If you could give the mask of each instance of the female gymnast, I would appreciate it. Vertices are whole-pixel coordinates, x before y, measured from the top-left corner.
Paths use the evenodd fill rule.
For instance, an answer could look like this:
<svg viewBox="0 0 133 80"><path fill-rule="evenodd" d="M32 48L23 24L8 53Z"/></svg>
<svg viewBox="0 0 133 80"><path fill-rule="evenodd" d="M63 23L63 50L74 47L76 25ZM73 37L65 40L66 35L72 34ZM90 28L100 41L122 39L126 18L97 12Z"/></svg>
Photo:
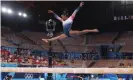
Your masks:
<svg viewBox="0 0 133 80"><path fill-rule="evenodd" d="M60 17L51 10L48 10L48 13L52 13L55 17L57 19L62 22L63 26L63 29L64 33L56 37L54 37L50 39L41 39L46 42L57 40L60 40L65 38L70 37L74 35L81 35L91 32L100 32L96 29L89 30L87 29L81 31L73 30L71 30L72 24L77 12L78 12L80 8L84 5L84 2L81 2L79 6L73 13L73 14L69 17L68 13L65 12L65 13L60 16L62 17Z"/></svg>

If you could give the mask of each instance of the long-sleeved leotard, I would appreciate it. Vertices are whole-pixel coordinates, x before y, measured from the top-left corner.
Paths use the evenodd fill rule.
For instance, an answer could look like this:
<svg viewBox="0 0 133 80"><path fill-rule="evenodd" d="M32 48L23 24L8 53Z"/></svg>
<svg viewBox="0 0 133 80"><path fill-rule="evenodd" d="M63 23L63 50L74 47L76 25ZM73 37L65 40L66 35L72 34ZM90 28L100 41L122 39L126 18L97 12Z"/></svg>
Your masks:
<svg viewBox="0 0 133 80"><path fill-rule="evenodd" d="M55 18L62 22L63 26L63 28L64 34L65 34L69 37L71 37L69 33L69 31L70 31L72 26L73 20L74 19L77 12L79 11L80 7L78 7L68 19L64 21L56 14L54 13Z"/></svg>

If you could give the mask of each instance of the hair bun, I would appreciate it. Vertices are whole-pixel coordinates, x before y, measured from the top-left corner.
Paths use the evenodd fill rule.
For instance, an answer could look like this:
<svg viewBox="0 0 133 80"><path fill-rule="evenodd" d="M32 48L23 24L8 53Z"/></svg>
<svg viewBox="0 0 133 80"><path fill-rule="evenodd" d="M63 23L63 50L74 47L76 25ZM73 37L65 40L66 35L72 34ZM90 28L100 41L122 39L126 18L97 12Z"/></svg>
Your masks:
<svg viewBox="0 0 133 80"><path fill-rule="evenodd" d="M63 15L69 16L69 13L67 9L64 9L62 16Z"/></svg>

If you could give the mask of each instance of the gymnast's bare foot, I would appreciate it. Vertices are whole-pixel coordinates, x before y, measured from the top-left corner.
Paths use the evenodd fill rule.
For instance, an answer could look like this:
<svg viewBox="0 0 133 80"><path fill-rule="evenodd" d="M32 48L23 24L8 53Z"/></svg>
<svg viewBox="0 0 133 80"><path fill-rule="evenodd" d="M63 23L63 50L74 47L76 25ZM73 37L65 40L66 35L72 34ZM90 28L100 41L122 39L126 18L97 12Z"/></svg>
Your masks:
<svg viewBox="0 0 133 80"><path fill-rule="evenodd" d="M91 30L87 29L82 31L87 32L99 32L99 30L97 29L93 29Z"/></svg>
<svg viewBox="0 0 133 80"><path fill-rule="evenodd" d="M47 43L49 42L48 39L41 39Z"/></svg>
<svg viewBox="0 0 133 80"><path fill-rule="evenodd" d="M99 30L97 29L92 29L96 32L99 32Z"/></svg>

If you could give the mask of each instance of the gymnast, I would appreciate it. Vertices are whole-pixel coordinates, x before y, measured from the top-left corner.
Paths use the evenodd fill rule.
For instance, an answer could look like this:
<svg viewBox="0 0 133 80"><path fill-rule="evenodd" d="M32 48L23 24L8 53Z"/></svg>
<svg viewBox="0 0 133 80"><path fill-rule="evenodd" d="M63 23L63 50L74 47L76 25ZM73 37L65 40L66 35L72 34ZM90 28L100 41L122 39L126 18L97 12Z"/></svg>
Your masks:
<svg viewBox="0 0 133 80"><path fill-rule="evenodd" d="M75 30L71 30L72 24L77 12L78 12L80 8L84 5L84 2L80 2L80 4L78 8L74 11L70 17L69 17L68 13L64 12L61 16L62 17L60 17L51 10L48 10L48 13L52 13L56 19L57 19L62 22L63 26L63 32L65 32L60 35L59 36L48 39L42 39L43 41L48 42L56 40L60 40L68 37L72 37L74 35L81 35L91 32L100 32L96 29L90 29L92 30L86 29L81 31Z"/></svg>

